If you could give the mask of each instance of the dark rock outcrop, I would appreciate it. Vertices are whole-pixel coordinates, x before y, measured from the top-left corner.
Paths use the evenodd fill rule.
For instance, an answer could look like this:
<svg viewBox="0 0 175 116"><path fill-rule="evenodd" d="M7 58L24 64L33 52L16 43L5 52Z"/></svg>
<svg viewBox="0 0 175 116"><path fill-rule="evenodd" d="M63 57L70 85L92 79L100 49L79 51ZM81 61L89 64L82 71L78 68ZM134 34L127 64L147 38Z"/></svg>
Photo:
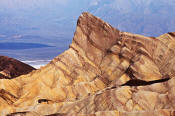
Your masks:
<svg viewBox="0 0 175 116"><path fill-rule="evenodd" d="M36 69L26 64L12 58L10 58L6 56L0 56L0 79L11 79L19 76L25 74L27 74L33 70L34 70Z"/></svg>

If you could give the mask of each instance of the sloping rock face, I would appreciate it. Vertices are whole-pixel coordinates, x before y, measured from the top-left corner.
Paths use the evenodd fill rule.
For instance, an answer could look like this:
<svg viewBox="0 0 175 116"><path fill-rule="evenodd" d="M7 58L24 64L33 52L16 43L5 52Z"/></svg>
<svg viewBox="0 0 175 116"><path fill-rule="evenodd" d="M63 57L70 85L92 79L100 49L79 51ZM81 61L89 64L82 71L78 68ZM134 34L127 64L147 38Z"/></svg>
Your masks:
<svg viewBox="0 0 175 116"><path fill-rule="evenodd" d="M36 69L26 64L12 58L10 58L6 56L0 56L0 79L11 79L17 77L21 75L26 74L32 71L33 70L34 70Z"/></svg>
<svg viewBox="0 0 175 116"><path fill-rule="evenodd" d="M71 116L75 115L86 116L136 116L148 116L146 115L155 116L175 116L175 70L174 66L175 62L175 41L175 33L169 33L156 38L152 37L145 37L143 36L120 31L114 28L100 19L86 12L79 17L75 34L69 49L52 60L49 64L42 68L25 75L16 78L11 80L0 80L0 88L2 92L0 92L0 107L1 115L17 116L22 115L41 116L45 115L58 116Z"/></svg>

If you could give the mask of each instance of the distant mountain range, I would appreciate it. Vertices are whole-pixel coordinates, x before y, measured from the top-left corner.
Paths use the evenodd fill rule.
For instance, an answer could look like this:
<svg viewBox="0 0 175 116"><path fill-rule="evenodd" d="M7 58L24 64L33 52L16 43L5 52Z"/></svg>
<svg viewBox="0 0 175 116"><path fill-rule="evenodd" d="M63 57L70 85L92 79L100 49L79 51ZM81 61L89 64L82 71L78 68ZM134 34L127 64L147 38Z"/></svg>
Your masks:
<svg viewBox="0 0 175 116"><path fill-rule="evenodd" d="M175 16L174 14L175 10L175 4L174 0L113 0L108 0L110 1L102 0L66 0L62 2L59 0L30 0L26 1L20 0L8 0L4 1L0 1L0 23L1 25L0 30L0 34L15 35L13 34L32 35L46 37L51 40L53 37L57 37L57 40L61 39L62 36L71 40L75 29L76 21L81 12L86 11L90 12L95 15L98 16L111 24L115 27L120 29L120 30L133 32L134 33L143 34L149 36L158 36L164 33L171 32L175 30L175 20L174 22Z"/></svg>
<svg viewBox="0 0 175 116"><path fill-rule="evenodd" d="M175 30L175 16L173 12L175 11L175 4L174 0L170 0L166 1L162 0L114 0L110 2L104 4L104 0L101 1L99 1L99 5L96 5L88 9L90 10L96 15L107 21L115 27L123 31L129 31L133 33L142 34L148 36L158 36L164 33L170 32Z"/></svg>
<svg viewBox="0 0 175 116"><path fill-rule="evenodd" d="M45 44L31 43L13 43L7 42L9 43L0 43L0 50L15 50L26 49L39 48L52 47L54 46L45 45Z"/></svg>

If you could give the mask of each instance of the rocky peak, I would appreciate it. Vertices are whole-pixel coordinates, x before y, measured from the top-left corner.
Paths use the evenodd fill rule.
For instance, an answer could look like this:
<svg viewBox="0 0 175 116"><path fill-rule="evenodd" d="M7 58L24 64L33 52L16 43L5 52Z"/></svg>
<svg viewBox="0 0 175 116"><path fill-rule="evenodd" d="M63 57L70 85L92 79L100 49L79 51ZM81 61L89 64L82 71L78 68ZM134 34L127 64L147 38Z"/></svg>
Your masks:
<svg viewBox="0 0 175 116"><path fill-rule="evenodd" d="M85 12L79 17L79 18L77 22L77 26L74 38L74 41L82 43L80 44L83 49L83 43L80 42L83 41L84 38L81 38L83 35L86 36L87 41L91 42L95 47L103 51L104 51L110 48L116 43L116 41L120 39L119 32L120 31L114 28L110 25L99 18L92 15L92 14ZM80 36L78 36L78 34L83 34Z"/></svg>
<svg viewBox="0 0 175 116"><path fill-rule="evenodd" d="M77 22L77 26L75 34L73 40L73 45L74 43L76 44L84 51L88 59L99 65L102 60L102 59L106 54L106 53L111 46L114 45L119 38L119 30L116 29L111 26L107 23L103 21L99 18L92 15L90 13L84 12L79 18Z"/></svg>

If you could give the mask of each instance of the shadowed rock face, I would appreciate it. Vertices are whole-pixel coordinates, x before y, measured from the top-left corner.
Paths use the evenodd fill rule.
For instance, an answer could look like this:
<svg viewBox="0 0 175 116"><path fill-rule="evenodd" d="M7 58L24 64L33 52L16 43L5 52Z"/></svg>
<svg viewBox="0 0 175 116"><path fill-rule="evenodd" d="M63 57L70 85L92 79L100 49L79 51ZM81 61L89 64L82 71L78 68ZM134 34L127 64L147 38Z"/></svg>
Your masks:
<svg viewBox="0 0 175 116"><path fill-rule="evenodd" d="M6 56L0 56L0 79L11 79L17 77L21 75L26 74L32 71L33 70L34 70L36 69L28 65L14 59L10 58Z"/></svg>
<svg viewBox="0 0 175 116"><path fill-rule="evenodd" d="M155 116L173 116L175 108L175 70L174 66L175 62L175 40L174 33L168 33L156 38L154 37L145 37L143 36L120 31L114 28L100 19L86 12L79 17L75 34L69 49L55 58L46 66L38 70L32 72L27 75L24 75L11 80L0 80L0 89L7 93L0 96L0 110L2 115L8 114L11 115L30 115L34 116L43 115L68 116L78 115L97 116L102 116L100 115L109 116L113 115L116 116L148 116L146 115Z"/></svg>

